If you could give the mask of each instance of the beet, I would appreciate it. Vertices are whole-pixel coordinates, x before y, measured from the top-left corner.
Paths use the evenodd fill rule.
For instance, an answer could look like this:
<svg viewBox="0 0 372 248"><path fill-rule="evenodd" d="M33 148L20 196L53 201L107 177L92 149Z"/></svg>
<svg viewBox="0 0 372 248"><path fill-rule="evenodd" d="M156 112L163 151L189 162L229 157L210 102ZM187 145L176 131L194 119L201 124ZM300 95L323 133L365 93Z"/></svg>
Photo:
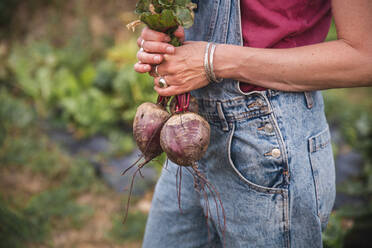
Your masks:
<svg viewBox="0 0 372 248"><path fill-rule="evenodd" d="M149 161L156 157L162 153L162 149L160 145L160 133L165 121L171 116L161 105L147 102L140 105L137 109L133 124L133 134L137 144L140 150L143 154L145 158L145 161Z"/></svg>
<svg viewBox="0 0 372 248"><path fill-rule="evenodd" d="M175 114L165 123L160 134L160 143L163 150L171 161L182 166L191 166L203 156L208 148L210 137L210 127L207 121L204 120L200 115L190 112L182 112L184 113Z"/></svg>
<svg viewBox="0 0 372 248"><path fill-rule="evenodd" d="M160 133L163 126L165 122L169 119L170 115L165 109L165 105L169 99L160 97L158 99L158 104L151 103L147 102L140 105L137 109L133 124L133 134L136 141L138 147L142 153L142 156L125 170L122 175L126 174L130 169L137 165L137 168L133 174L129 190L129 195L127 201L127 205L123 222L125 222L127 218L128 214L130 200L134 182L137 172L141 173L140 169L153 159L161 154L163 151L160 145ZM138 164L138 163L144 156L144 162Z"/></svg>
<svg viewBox="0 0 372 248"><path fill-rule="evenodd" d="M206 200L209 193L212 198L217 212L218 225L223 231L223 238L226 226L225 214L221 198L216 188L211 184L203 173L199 170L197 161L201 159L208 147L210 138L210 127L207 121L202 117L196 113L190 111L198 112L198 105L196 100L188 93L174 97L170 106L172 112L172 116L165 110L168 102L169 98L159 96L157 104L151 103L144 103L138 107L133 124L133 134L139 148L143 154L141 158L124 171L123 175L131 168L137 164L143 156L145 161L138 165L132 176L124 219L126 222L135 177L138 172L141 173L140 169L150 161L159 155L164 151L167 155L168 159L179 165L176 176L176 186L178 202L180 210L182 213L181 202L182 168L184 168L193 175L195 188ZM206 223L208 228L208 219L211 213L209 201L206 201L205 207L206 215Z"/></svg>
<svg viewBox="0 0 372 248"><path fill-rule="evenodd" d="M207 121L199 115L191 112L187 112L189 105L186 109L186 111L173 114L164 125L160 134L160 143L163 150L167 155L168 159L177 164L180 165L177 169L176 178L176 188L179 208L182 213L181 200L181 194L182 168L185 168L193 176L195 189L206 199L208 199L209 194L213 199L217 215L218 225L222 230L222 236L224 241L226 225L226 220L225 213L219 192L217 190L209 181L205 175L199 170L198 160L200 160L205 153L208 147L210 139L210 127ZM204 205L207 229L209 230L208 219L211 214L211 209L208 200L206 200ZM182 105L184 99L178 102L178 110Z"/></svg>

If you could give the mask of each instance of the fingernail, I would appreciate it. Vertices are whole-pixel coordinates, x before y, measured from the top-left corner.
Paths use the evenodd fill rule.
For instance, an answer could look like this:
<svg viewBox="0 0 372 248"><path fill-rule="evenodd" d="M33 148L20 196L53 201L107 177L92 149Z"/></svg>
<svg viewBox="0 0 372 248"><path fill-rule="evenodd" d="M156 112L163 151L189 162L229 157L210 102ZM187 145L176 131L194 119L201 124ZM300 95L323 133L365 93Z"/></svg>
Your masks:
<svg viewBox="0 0 372 248"><path fill-rule="evenodd" d="M171 54L174 53L175 50L174 47L170 46L166 48L166 52Z"/></svg>
<svg viewBox="0 0 372 248"><path fill-rule="evenodd" d="M166 36L164 40L166 42L170 42L171 40L169 36Z"/></svg>
<svg viewBox="0 0 372 248"><path fill-rule="evenodd" d="M156 55L154 59L155 61L157 63L161 62L161 58L159 55L157 57Z"/></svg>

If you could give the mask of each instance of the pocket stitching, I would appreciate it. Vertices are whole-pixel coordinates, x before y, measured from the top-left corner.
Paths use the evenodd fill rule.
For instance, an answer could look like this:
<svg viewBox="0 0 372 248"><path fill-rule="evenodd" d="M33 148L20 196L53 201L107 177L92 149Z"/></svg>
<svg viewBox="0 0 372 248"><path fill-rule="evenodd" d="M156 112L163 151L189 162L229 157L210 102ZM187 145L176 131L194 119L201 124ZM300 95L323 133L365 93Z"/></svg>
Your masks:
<svg viewBox="0 0 372 248"><path fill-rule="evenodd" d="M252 182L245 178L236 167L231 157L231 147L233 136L235 132L235 123L233 123L232 126L231 132L229 136L227 147L227 154L229 163L232 168L237 175L242 180L252 189L261 193L278 194L282 194L283 192L287 192L287 189L281 188L271 188L259 185Z"/></svg>
<svg viewBox="0 0 372 248"><path fill-rule="evenodd" d="M321 151L329 146L331 141L329 133L329 127L327 126L324 130L315 135L310 137L308 140L309 150L309 156L312 173L314 184L315 191L316 205L317 216L318 216L321 222L327 221L327 217L322 215L320 208L320 193L319 189L320 183L319 174L319 170L315 165L314 159L313 157L316 153L317 152Z"/></svg>

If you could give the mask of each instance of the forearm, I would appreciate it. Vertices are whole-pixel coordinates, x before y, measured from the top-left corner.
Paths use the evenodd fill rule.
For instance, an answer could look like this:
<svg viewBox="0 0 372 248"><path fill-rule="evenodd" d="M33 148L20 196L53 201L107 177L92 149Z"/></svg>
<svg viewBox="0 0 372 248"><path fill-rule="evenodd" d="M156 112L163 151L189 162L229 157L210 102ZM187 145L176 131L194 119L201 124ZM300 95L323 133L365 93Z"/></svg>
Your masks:
<svg viewBox="0 0 372 248"><path fill-rule="evenodd" d="M286 91L306 91L333 88L372 86L372 56L371 49L363 48L356 48L341 40L334 41L313 45L287 49L261 49L228 45L219 45L215 54L215 72L218 77L230 78L268 88Z"/></svg>

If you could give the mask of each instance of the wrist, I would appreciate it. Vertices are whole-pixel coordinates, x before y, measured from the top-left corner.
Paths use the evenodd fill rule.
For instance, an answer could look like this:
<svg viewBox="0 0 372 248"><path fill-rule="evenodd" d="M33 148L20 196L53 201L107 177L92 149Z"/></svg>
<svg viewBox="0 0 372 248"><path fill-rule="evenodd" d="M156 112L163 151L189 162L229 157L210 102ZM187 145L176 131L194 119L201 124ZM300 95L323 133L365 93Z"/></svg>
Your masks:
<svg viewBox="0 0 372 248"><path fill-rule="evenodd" d="M214 55L214 71L217 77L220 78L234 78L235 72L237 66L235 65L239 64L238 59L239 61L239 55L235 53L234 47L232 45L222 44L218 44Z"/></svg>

